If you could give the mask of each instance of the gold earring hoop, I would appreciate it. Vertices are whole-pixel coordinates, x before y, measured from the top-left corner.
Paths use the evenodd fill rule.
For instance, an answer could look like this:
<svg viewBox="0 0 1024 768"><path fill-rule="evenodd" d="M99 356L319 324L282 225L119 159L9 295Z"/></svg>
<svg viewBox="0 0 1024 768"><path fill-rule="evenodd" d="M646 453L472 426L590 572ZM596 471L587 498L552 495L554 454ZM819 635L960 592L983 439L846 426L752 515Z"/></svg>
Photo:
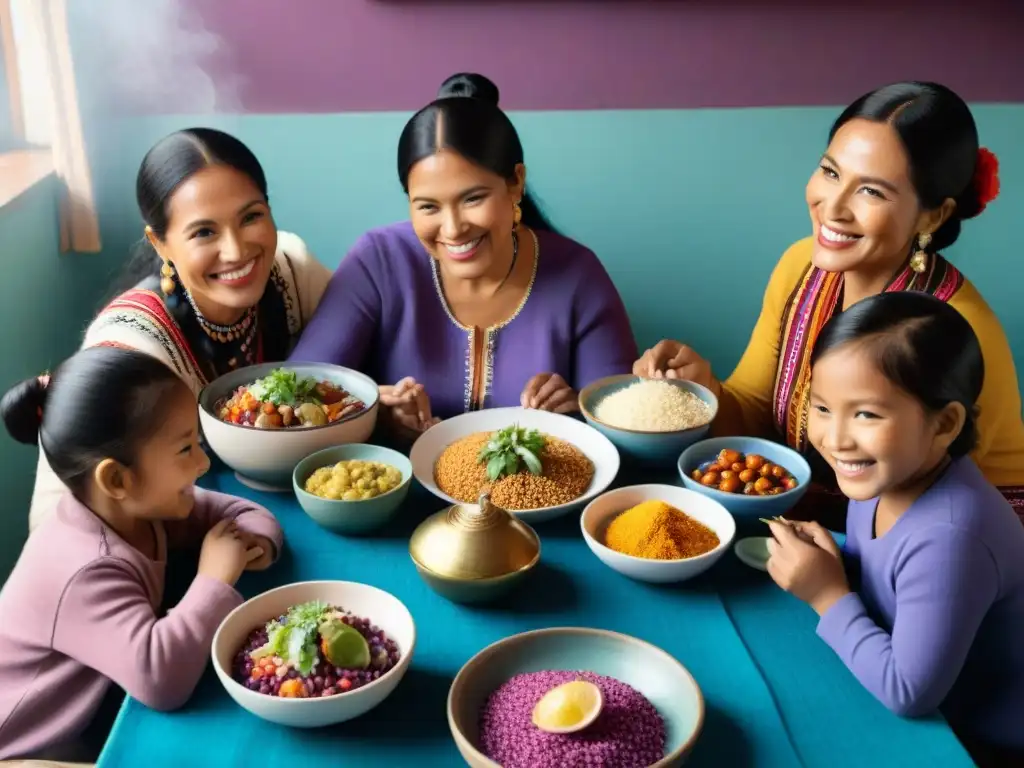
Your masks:
<svg viewBox="0 0 1024 768"><path fill-rule="evenodd" d="M174 269L172 265L168 260L164 260L160 271L161 277L160 284L161 290L165 296L171 296L175 291Z"/></svg>
<svg viewBox="0 0 1024 768"><path fill-rule="evenodd" d="M931 242L932 238L931 234L927 233L921 233L917 239L917 249L912 256L910 260L910 267L916 273L920 274L926 271L928 264L928 256L927 249Z"/></svg>
<svg viewBox="0 0 1024 768"><path fill-rule="evenodd" d="M519 202L515 202L513 208L514 206L513 217L513 228L517 228L520 224L522 217L522 210Z"/></svg>

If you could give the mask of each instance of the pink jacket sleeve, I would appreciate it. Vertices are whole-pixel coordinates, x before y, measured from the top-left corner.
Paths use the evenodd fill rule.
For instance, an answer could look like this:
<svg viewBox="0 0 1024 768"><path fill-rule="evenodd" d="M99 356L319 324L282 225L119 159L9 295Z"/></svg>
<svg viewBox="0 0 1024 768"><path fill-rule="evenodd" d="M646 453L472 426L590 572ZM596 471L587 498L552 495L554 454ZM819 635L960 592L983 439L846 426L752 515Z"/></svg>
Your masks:
<svg viewBox="0 0 1024 768"><path fill-rule="evenodd" d="M191 547L199 546L207 532L224 518L233 518L240 529L252 535L266 538L274 544L274 558L279 555L283 542L282 529L274 516L265 508L248 500L222 493L205 490L197 487L194 491L195 505L191 514L186 520L165 523L168 548Z"/></svg>
<svg viewBox="0 0 1024 768"><path fill-rule="evenodd" d="M66 588L59 605L53 630L52 645L54 649L96 670L120 686L131 696L152 709L167 711L182 706L190 697L208 662L213 635L228 613L243 602L236 590L217 580L199 574L180 602L164 618L159 619L137 574L124 561L110 557L99 559L79 571Z"/></svg>

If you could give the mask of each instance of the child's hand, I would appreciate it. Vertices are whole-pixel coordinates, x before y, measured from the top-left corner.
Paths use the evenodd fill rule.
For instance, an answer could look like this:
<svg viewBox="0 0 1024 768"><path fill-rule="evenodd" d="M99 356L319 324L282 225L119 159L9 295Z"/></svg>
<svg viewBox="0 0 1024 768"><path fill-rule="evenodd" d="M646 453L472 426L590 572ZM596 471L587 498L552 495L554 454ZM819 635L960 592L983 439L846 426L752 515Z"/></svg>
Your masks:
<svg viewBox="0 0 1024 768"><path fill-rule="evenodd" d="M824 614L833 604L850 592L843 565L841 552L829 532L817 523L790 523L772 521L768 523L774 537L768 543L769 557L768 572L778 585L807 603L820 615Z"/></svg>
<svg viewBox="0 0 1024 768"><path fill-rule="evenodd" d="M242 532L242 537L248 549L255 551L259 550L261 554L255 559L249 562L246 567L246 571L261 571L267 569L273 562L275 548L273 542L264 537L247 534Z"/></svg>
<svg viewBox="0 0 1024 768"><path fill-rule="evenodd" d="M230 586L234 585L249 563L263 556L265 551L259 546L249 546L233 519L223 519L209 530L204 539L201 550L198 569L199 573L221 581Z"/></svg>

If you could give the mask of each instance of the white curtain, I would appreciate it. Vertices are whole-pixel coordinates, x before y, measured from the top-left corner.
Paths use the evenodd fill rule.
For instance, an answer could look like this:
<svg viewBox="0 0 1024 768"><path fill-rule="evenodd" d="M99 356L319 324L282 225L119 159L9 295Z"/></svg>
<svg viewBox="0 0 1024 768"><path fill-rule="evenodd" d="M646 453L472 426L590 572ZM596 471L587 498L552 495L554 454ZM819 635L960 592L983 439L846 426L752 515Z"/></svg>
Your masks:
<svg viewBox="0 0 1024 768"><path fill-rule="evenodd" d="M9 3L20 84L24 138L30 145L50 147L56 174L61 181L60 220L60 238L62 251L97 252L101 249L94 193L85 145L75 79L67 17L66 0L0 0Z"/></svg>

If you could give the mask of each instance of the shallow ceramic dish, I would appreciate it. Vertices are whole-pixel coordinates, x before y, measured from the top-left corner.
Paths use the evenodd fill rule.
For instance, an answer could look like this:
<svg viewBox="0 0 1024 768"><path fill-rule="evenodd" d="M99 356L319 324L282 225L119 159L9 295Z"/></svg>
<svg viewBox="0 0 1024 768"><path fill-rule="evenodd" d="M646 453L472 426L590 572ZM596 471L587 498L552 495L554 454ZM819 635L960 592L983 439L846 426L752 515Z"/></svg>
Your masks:
<svg viewBox="0 0 1024 768"><path fill-rule="evenodd" d="M734 552L738 559L749 567L762 571L767 572L767 564L770 557L767 545L770 537L762 537L758 536L743 538L735 543Z"/></svg>
<svg viewBox="0 0 1024 768"><path fill-rule="evenodd" d="M645 696L661 714L666 726L666 755L650 768L667 768L680 765L692 749L703 727L706 708L700 688L686 668L668 653L646 642L623 634L588 628L553 628L527 632L506 638L485 648L464 665L453 681L447 698L447 715L450 729L461 755L472 768L501 768L477 749L479 714L489 695L508 679L518 674L550 670L584 670L614 678L633 687Z"/></svg>
<svg viewBox="0 0 1024 768"><path fill-rule="evenodd" d="M299 504L308 515L321 526L337 533L353 535L367 533L381 527L393 517L407 496L412 478L412 464L406 456L396 451L376 445L359 443L332 447L318 451L299 462L293 473L293 486ZM351 460L357 460L377 462L395 467L403 475L399 485L386 493L367 500L349 501L322 498L304 490L305 482L318 469Z"/></svg>
<svg viewBox="0 0 1024 768"><path fill-rule="evenodd" d="M252 598L231 612L223 621L214 636L212 644L212 661L217 676L227 692L240 706L262 719L290 727L311 728L341 723L364 714L378 705L393 692L410 666L416 643L416 630L412 616L404 604L391 594L370 585L341 581L313 581L295 583L274 589ZM282 698L252 691L232 679L230 670L233 659L253 629L282 614L292 607L313 600L326 602L368 619L382 629L397 645L401 654L397 665L377 680L348 692L322 698Z"/></svg>
<svg viewBox="0 0 1024 768"><path fill-rule="evenodd" d="M236 370L217 378L203 389L198 398L201 428L208 445L236 474L241 482L258 490L285 491L292 489L292 472L302 459L321 449L348 443L363 443L371 434L376 424L379 400L379 389L374 381L360 372L334 365L307 363L266 363ZM265 376L278 367L298 374L332 382L342 387L365 403L365 410L324 426L292 429L261 429L224 422L215 415L215 404L237 389Z"/></svg>
<svg viewBox="0 0 1024 768"><path fill-rule="evenodd" d="M658 583L682 582L700 575L714 565L729 548L736 534L736 523L726 508L716 501L707 497L677 486L651 484L622 487L600 495L585 508L580 520L583 537L591 551L605 564L624 575L637 580ZM604 545L605 532L612 519L620 513L644 501L660 500L676 508L712 529L719 537L719 545L709 552L695 557L677 560L658 560L635 557L618 552Z"/></svg>
<svg viewBox="0 0 1024 768"><path fill-rule="evenodd" d="M441 453L453 442L475 433L496 431L514 424L537 430L570 443L587 456L594 465L594 475L588 489L577 500L561 505L529 510L509 510L512 514L531 524L547 521L581 508L610 485L618 473L620 462L618 451L608 438L582 421L571 417L538 410L514 407L489 409L465 413L443 421L423 433L414 444L410 455L414 476L431 493L451 503L460 503L441 491L435 481L434 466Z"/></svg>
<svg viewBox="0 0 1024 768"><path fill-rule="evenodd" d="M579 407L586 421L600 431L614 443L625 458L636 461L674 461L683 449L706 436L718 409L718 400L710 390L694 382L672 379L659 380L696 396L710 406L710 417L707 423L686 430L670 431L636 430L617 427L596 418L594 410L602 399L641 380L636 375L615 375L598 380L585 387L579 394Z"/></svg>
<svg viewBox="0 0 1024 768"><path fill-rule="evenodd" d="M796 504L807 491L811 478L811 468L804 457L788 447L763 438L751 437L721 437L704 440L691 446L682 453L677 464L681 479L686 488L706 496L722 504L737 518L769 518L784 514ZM702 485L691 477L690 473L701 464L715 457L724 448L736 450L744 454L758 454L775 464L779 464L791 473L798 483L796 488L774 496L747 496L740 493L729 493Z"/></svg>

